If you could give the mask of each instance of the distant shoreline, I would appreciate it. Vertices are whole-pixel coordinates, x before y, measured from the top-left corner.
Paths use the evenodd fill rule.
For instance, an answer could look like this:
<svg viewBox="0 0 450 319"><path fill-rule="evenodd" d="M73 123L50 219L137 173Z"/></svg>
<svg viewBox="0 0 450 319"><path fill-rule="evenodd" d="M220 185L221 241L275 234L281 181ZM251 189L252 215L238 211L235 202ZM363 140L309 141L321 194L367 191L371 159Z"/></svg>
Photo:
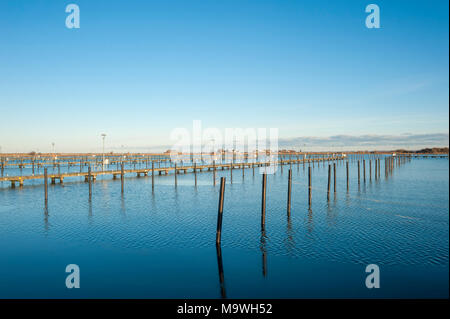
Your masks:
<svg viewBox="0 0 450 319"><path fill-rule="evenodd" d="M449 154L449 147L435 147L433 148L426 148L418 150L407 150L401 149L378 151L372 151L368 150L362 151L325 151L305 152L287 149L279 150L279 154L332 154L330 153L339 154L414 154L437 155L445 154ZM17 157L42 156L102 156L101 152L90 152L82 153L84 152L75 153L77 152L59 153L47 153L30 152L26 153L1 153L0 157L4 157L8 156ZM148 156L169 155L170 154L167 150L166 152L105 152L104 155L114 156L120 156L124 155L129 156L135 156L137 155ZM205 152L202 154L206 155L209 153ZM221 152L217 152L214 154L221 154ZM228 151L224 153L232 153ZM188 155L189 153L184 154Z"/></svg>

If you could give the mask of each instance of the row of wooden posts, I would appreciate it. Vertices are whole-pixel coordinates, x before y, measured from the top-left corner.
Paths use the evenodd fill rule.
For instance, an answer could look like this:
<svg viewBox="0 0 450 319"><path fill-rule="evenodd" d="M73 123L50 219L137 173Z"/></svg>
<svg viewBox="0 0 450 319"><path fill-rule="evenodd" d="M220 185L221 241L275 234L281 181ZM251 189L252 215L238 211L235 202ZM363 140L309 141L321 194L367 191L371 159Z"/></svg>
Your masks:
<svg viewBox="0 0 450 319"><path fill-rule="evenodd" d="M219 245L221 238L222 217L223 209L223 205L225 190L225 177L221 177L220 182L219 204L216 241ZM263 230L265 226L266 201L267 179L267 174L263 172L262 177L261 219L261 226ZM336 194L336 162L328 166L327 201L330 197L331 181L331 171L333 166L333 190ZM288 217L290 217L291 211L292 170L290 167L288 175L287 210ZM385 159L385 165L386 179L394 168L395 160L392 156ZM308 205L311 206L312 200L312 185L311 166L308 166ZM45 203L46 209L48 204L48 181L47 168L44 168L44 181ZM89 186L89 199L91 202L92 196L92 184L93 176L91 173L91 168L89 165L87 179ZM380 159L375 159L375 172L374 179L380 179ZM121 193L124 194L124 163L121 163ZM347 193L349 190L349 164L347 160L346 165L346 181ZM366 161L363 159L363 179L366 183ZM213 183L216 184L216 173L215 162L213 162ZM197 166L194 162L194 176L195 184L197 187ZM369 160L369 177L372 181L372 160ZM152 192L154 189L154 164L152 161ZM177 166L175 163L174 176L175 186L177 186ZM358 159L358 186L360 183L360 162ZM398 158L397 163L399 165L407 159ZM232 183L233 170L230 166L230 179ZM244 177L245 168L242 164L242 176ZM254 174L254 164L253 166L253 176ZM266 165L271 163L263 163ZM282 170L283 165L280 166ZM343 160L342 158L337 160Z"/></svg>
<svg viewBox="0 0 450 319"><path fill-rule="evenodd" d="M219 197L219 202L217 223L216 240L216 244L220 246L221 238L224 200L225 188L225 177L221 177ZM265 231L266 202L267 176L264 172L262 176L261 214L261 230ZM327 202L330 198L331 178L331 171L333 166L333 190L336 194L336 162L332 165L328 164ZM290 219L291 211L291 201L292 179L292 169L289 169L288 176L287 207L287 215ZM394 170L395 157L387 157L385 161L386 178ZM312 200L312 185L311 166L308 166L308 205L311 206ZM380 159L375 159L375 173L374 177L376 180L380 178ZM346 165L346 183L347 193L349 190L349 164L347 160ZM363 176L364 184L366 181L366 161L362 159L363 165ZM369 179L372 180L372 160L369 160ZM358 184L360 184L360 160L358 160ZM407 159L398 158L397 161L398 166L406 161Z"/></svg>

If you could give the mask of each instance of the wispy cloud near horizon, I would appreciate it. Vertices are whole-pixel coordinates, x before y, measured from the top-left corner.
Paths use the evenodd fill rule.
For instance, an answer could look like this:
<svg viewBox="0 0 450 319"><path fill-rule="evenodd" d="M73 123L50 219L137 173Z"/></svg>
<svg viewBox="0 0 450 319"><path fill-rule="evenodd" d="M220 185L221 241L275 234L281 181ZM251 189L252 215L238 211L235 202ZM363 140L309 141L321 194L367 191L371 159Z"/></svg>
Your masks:
<svg viewBox="0 0 450 319"><path fill-rule="evenodd" d="M279 138L278 145L280 149L289 149L309 151L342 150L352 151L353 150L389 150L400 149L415 150L424 148L439 147L449 147L449 133L441 133L419 134L404 133L396 135L367 134L361 135L335 135L326 137L310 136L286 138ZM159 152L169 150L172 145L167 145L149 146L130 146L126 148L127 152ZM120 147L110 147L114 151L125 151Z"/></svg>
<svg viewBox="0 0 450 319"><path fill-rule="evenodd" d="M359 150L374 150L399 148L408 149L413 149L431 147L448 147L449 143L449 133L418 134L404 133L405 134L393 135L372 134L358 135L337 135L326 137L307 137L279 138L279 148L312 149L336 149Z"/></svg>

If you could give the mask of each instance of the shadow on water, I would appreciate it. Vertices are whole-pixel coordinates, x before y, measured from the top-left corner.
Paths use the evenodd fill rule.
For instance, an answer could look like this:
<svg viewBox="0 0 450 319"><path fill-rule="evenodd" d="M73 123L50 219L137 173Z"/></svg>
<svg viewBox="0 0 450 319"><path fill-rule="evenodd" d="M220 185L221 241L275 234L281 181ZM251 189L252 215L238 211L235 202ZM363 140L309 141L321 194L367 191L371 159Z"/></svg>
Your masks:
<svg viewBox="0 0 450 319"><path fill-rule="evenodd" d="M221 298L227 298L226 295L225 283L223 267L222 259L222 255L221 248L220 244L216 244L217 261L218 265L219 279L220 284L220 288Z"/></svg>

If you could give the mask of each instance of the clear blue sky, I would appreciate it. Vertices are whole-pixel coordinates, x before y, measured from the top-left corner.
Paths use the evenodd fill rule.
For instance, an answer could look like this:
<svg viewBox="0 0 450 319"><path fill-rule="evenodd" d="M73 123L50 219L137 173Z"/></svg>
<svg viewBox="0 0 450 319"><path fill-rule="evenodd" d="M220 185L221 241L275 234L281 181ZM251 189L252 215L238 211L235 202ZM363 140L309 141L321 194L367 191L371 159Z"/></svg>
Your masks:
<svg viewBox="0 0 450 319"><path fill-rule="evenodd" d="M51 142L55 142L57 151L92 151L101 148L100 133L107 132L107 148L134 147L168 144L170 131L176 127L190 128L194 119L203 121L203 127L279 127L281 137L381 134L394 135L448 133L449 73L449 1L331 1L245 0L75 1L45 1L1 0L0 5L0 142L3 152L38 150L44 152L51 150ZM65 6L70 3L78 4L81 12L81 29L65 28ZM365 28L365 6L371 3L380 5L381 29Z"/></svg>

